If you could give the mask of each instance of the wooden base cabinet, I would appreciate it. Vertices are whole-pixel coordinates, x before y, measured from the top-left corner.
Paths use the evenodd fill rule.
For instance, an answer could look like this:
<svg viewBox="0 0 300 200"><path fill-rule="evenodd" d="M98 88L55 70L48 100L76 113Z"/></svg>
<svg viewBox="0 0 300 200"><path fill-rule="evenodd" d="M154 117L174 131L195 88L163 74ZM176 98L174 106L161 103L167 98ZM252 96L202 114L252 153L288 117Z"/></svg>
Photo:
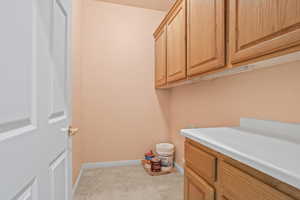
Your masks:
<svg viewBox="0 0 300 200"><path fill-rule="evenodd" d="M185 168L185 193L184 200L215 200L215 193L214 188L210 186L207 182L195 173L189 168Z"/></svg>
<svg viewBox="0 0 300 200"><path fill-rule="evenodd" d="M189 139L187 139L185 143L185 158L186 162L185 171L185 193L184 191L185 200L300 200L300 190L278 180L250 167L219 153L212 150ZM216 174L216 178L212 178L211 173Z"/></svg>

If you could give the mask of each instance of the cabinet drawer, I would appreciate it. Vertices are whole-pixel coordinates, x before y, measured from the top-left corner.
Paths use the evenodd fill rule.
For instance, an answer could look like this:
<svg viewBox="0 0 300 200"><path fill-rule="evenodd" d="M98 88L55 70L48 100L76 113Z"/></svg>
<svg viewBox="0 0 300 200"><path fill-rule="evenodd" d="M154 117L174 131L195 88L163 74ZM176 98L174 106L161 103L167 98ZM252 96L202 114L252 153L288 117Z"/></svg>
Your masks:
<svg viewBox="0 0 300 200"><path fill-rule="evenodd" d="M292 198L262 182L255 178L236 168L224 162L220 162L220 171L221 193L223 199L233 200L293 200Z"/></svg>
<svg viewBox="0 0 300 200"><path fill-rule="evenodd" d="M189 143L185 143L185 158L187 166L191 167L197 173L208 181L213 182L216 180L216 168L217 158L214 156Z"/></svg>
<svg viewBox="0 0 300 200"><path fill-rule="evenodd" d="M186 168L185 169L185 195L184 193L185 198L183 199L188 200L214 200L215 198L215 189L211 186L204 180L190 169L188 167Z"/></svg>

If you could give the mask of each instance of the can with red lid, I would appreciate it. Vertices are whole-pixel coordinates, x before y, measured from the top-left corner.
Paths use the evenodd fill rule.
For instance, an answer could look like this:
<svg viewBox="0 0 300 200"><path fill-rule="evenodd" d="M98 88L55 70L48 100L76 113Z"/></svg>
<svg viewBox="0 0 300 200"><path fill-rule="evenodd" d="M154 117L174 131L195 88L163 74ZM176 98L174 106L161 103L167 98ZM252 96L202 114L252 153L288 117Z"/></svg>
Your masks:
<svg viewBox="0 0 300 200"><path fill-rule="evenodd" d="M154 172L160 172L161 170L161 160L160 159L155 157L156 158L152 158L151 163L151 171Z"/></svg>

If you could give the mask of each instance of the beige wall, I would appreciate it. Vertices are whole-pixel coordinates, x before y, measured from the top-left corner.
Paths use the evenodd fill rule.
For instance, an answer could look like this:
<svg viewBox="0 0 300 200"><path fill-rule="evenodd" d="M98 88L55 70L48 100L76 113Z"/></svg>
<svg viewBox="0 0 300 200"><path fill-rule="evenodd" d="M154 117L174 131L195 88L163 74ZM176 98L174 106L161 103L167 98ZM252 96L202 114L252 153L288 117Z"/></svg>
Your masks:
<svg viewBox="0 0 300 200"><path fill-rule="evenodd" d="M72 25L72 101L72 125L80 129L80 131L76 135L72 137L72 141L73 145L72 149L73 179L73 183L74 183L79 173L81 164L83 160L82 149L82 140L83 136L80 123L81 116L80 112L81 112L81 61L81 30L82 8L82 0L72 0L72 15L73 13L72 20L73 24Z"/></svg>
<svg viewBox="0 0 300 200"><path fill-rule="evenodd" d="M179 135L179 130L188 126L193 125L197 127L223 126L238 125L240 117L251 117L259 119L276 120L287 122L296 122L300 123L300 61L292 63L274 67L222 78L210 81L206 81L192 85L188 85L172 89L170 99L170 128L172 141L176 144L177 150L176 155L178 163L182 164L184 155L183 146L184 138Z"/></svg>
<svg viewBox="0 0 300 200"><path fill-rule="evenodd" d="M164 14L163 12L108 3L92 0L84 0L83 11L81 61L81 114L80 125L82 136L82 150L84 162L96 162L140 159L145 151L152 147L155 143L168 140L168 132L166 118L168 112L162 108L167 108L166 104L168 97L168 92L156 92L153 86L154 82L154 44L152 34Z"/></svg>
<svg viewBox="0 0 300 200"><path fill-rule="evenodd" d="M171 140L177 146L176 156L178 164L183 164L183 139L179 134L179 130L191 125L199 127L222 126L238 125L240 117L249 117L290 122L300 122L300 62L296 62L255 71L179 87L168 90L154 90L154 47L152 33L164 15L162 12L113 4L92 0L84 0L80 17L82 25L77 27L77 36L74 41L80 45L74 47L75 57L74 89L73 120L75 126L79 127L81 131L74 139L73 157L74 177L77 176L81 162L98 162L137 159L141 158L144 152L158 142Z"/></svg>

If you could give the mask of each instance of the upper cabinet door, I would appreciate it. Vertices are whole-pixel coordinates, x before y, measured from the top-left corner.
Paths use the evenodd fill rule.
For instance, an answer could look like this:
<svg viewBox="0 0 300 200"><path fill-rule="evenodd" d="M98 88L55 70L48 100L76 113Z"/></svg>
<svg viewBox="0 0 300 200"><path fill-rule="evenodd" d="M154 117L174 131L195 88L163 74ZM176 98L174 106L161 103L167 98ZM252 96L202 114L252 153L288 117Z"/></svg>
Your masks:
<svg viewBox="0 0 300 200"><path fill-rule="evenodd" d="M183 0L177 7L175 6L170 18L167 22L167 78L167 82L171 82L179 80L186 78L186 20L185 3Z"/></svg>
<svg viewBox="0 0 300 200"><path fill-rule="evenodd" d="M163 85L166 84L166 33L165 26L157 35L155 38L155 86L158 87Z"/></svg>
<svg viewBox="0 0 300 200"><path fill-rule="evenodd" d="M187 70L188 76L191 76L216 69L217 68L224 67L225 63L225 15L224 0L187 0Z"/></svg>
<svg viewBox="0 0 300 200"><path fill-rule="evenodd" d="M233 64L248 61L254 59L258 59L263 56L266 56L272 53L279 53L283 51L292 51L291 47L295 46L300 44L300 0L233 0L229 2L229 16L230 54L231 52L230 59Z"/></svg>

